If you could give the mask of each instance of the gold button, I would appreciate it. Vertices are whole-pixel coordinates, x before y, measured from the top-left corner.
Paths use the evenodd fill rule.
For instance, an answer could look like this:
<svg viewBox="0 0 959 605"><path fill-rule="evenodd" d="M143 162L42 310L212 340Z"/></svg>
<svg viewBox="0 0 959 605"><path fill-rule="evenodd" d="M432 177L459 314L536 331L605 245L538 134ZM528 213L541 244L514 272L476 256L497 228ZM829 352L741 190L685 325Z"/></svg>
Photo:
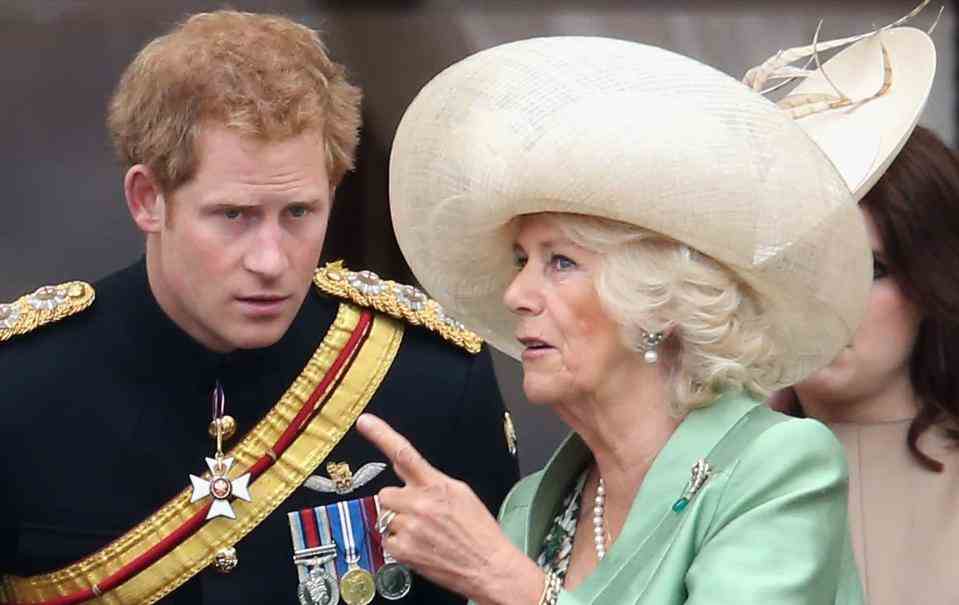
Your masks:
<svg viewBox="0 0 959 605"><path fill-rule="evenodd" d="M230 438L236 433L236 421L231 415L225 415L220 419L212 421L208 427L208 432L211 437L215 438L217 434L217 427L219 423L222 430L222 438L225 440Z"/></svg>
<svg viewBox="0 0 959 605"><path fill-rule="evenodd" d="M235 547L228 547L217 552L214 559L214 566L217 571L224 574L230 574L238 565L238 558Z"/></svg>

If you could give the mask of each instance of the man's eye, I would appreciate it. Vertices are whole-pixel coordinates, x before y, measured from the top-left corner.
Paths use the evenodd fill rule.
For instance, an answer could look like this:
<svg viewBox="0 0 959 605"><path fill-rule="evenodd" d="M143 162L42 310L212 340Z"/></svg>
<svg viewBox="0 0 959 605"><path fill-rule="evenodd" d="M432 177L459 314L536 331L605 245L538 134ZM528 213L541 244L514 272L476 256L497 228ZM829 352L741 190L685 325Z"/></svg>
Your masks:
<svg viewBox="0 0 959 605"><path fill-rule="evenodd" d="M241 218L243 214L242 210L235 208L231 208L223 210L223 216L229 220L235 220Z"/></svg>
<svg viewBox="0 0 959 605"><path fill-rule="evenodd" d="M289 214L295 218L301 218L307 215L311 210L306 206L292 206L289 209Z"/></svg>
<svg viewBox="0 0 959 605"><path fill-rule="evenodd" d="M879 260L874 258L873 261L873 281L879 280L888 276L889 272L888 268L885 263Z"/></svg>
<svg viewBox="0 0 959 605"><path fill-rule="evenodd" d="M522 269L526 264L528 260L527 256L515 255L513 264L516 269Z"/></svg>
<svg viewBox="0 0 959 605"><path fill-rule="evenodd" d="M564 255L554 254L550 260L550 264L554 269L563 270L571 269L576 267L576 263L572 260Z"/></svg>

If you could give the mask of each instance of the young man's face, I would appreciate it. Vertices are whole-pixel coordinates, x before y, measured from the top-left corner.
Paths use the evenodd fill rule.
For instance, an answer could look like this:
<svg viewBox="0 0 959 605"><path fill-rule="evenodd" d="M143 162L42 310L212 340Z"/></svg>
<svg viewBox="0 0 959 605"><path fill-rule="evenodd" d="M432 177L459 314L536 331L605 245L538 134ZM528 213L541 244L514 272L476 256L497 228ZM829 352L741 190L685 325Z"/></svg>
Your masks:
<svg viewBox="0 0 959 605"><path fill-rule="evenodd" d="M205 126L197 143L198 167L194 177L160 202L164 223L148 235L147 258L151 288L162 308L184 330L209 349L222 352L270 346L279 340L290 326L310 288L325 237L331 202L331 192L321 132L308 132L280 142L263 142L235 133L223 126Z"/></svg>

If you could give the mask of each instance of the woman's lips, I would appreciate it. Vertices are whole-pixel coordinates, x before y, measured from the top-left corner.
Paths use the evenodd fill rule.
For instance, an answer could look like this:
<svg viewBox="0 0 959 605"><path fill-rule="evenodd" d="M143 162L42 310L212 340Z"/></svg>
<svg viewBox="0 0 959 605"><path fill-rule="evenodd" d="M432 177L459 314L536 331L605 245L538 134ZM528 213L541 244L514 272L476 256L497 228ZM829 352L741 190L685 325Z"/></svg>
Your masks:
<svg viewBox="0 0 959 605"><path fill-rule="evenodd" d="M549 355L556 350L552 347L543 347L539 348L525 348L521 357L523 361L533 361Z"/></svg>
<svg viewBox="0 0 959 605"><path fill-rule="evenodd" d="M539 339L521 337L517 339L524 347L521 358L525 361L530 361L538 359L555 351L554 347Z"/></svg>

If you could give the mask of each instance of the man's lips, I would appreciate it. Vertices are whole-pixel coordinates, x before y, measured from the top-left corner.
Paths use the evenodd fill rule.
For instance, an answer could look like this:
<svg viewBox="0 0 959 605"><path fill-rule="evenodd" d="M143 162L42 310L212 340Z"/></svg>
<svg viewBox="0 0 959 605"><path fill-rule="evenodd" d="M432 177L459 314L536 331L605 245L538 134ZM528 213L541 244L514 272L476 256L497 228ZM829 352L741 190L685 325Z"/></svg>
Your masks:
<svg viewBox="0 0 959 605"><path fill-rule="evenodd" d="M256 294L256 295L236 297L236 300L245 308L248 313L255 315L269 315L277 313L290 298L290 295L266 294Z"/></svg>

